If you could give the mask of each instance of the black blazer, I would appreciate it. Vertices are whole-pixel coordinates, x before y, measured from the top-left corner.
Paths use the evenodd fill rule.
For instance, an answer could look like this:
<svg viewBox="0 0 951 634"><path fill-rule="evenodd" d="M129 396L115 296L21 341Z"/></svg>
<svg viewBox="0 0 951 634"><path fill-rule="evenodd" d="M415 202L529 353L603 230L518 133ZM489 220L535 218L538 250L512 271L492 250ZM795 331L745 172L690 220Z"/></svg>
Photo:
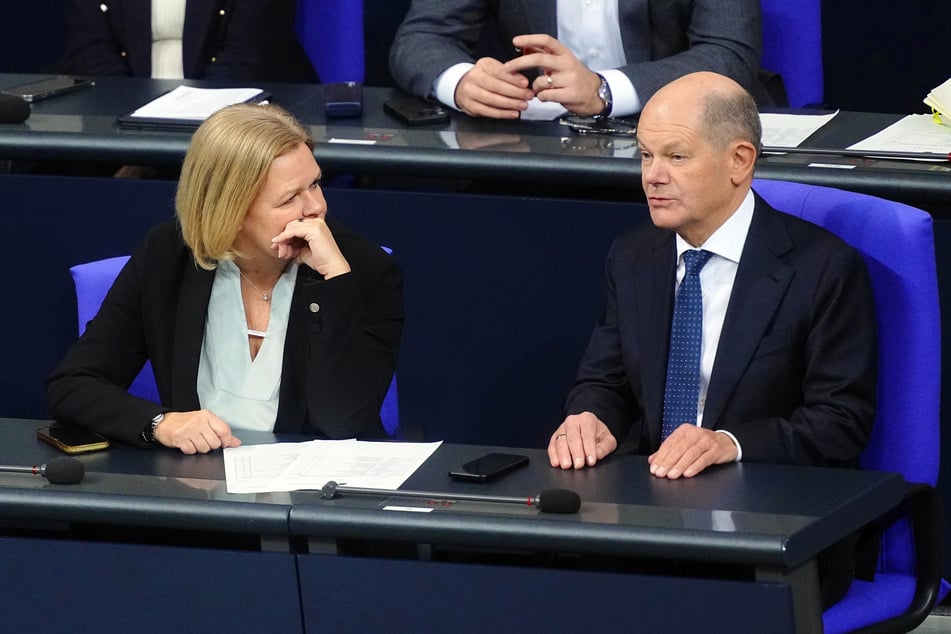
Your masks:
<svg viewBox="0 0 951 634"><path fill-rule="evenodd" d="M317 75L294 31L296 1L291 0L187 0L183 36L183 66L185 78L263 81L317 82ZM66 10L67 37L64 73L151 77L151 0L70 0Z"/></svg>
<svg viewBox="0 0 951 634"><path fill-rule="evenodd" d="M200 409L196 386L208 304L215 272L197 268L175 222L155 226L117 277L100 310L48 379L49 407L53 418L88 426L110 437L138 444L138 434L153 416L164 410L189 411ZM402 275L397 263L380 248L328 218L328 223L352 271L326 281L306 265L300 265L289 316L275 431L333 438L385 438L379 411L394 372L403 324ZM147 359L151 361L162 403L158 405L125 392Z"/></svg>
<svg viewBox="0 0 951 634"><path fill-rule="evenodd" d="M742 445L743 460L832 466L853 464L869 440L874 414L876 359L875 317L870 282L860 254L824 229L775 210L757 195L752 223L744 246L717 351L704 410L703 427L731 431ZM649 225L621 235L612 245L606 264L607 307L595 329L580 367L578 380L566 399L567 414L589 411L600 417L616 437L641 453L651 453L659 446L675 280L676 252L674 233Z"/></svg>

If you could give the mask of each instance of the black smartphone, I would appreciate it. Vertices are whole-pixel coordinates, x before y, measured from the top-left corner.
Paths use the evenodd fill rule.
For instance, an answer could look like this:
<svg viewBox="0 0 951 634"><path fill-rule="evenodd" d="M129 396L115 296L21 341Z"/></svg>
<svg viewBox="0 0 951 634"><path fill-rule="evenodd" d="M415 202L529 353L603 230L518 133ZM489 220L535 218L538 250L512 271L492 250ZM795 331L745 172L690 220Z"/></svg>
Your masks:
<svg viewBox="0 0 951 634"><path fill-rule="evenodd" d="M446 109L436 103L412 96L392 98L384 102L384 110L404 123L413 126L449 122L449 115Z"/></svg>
<svg viewBox="0 0 951 634"><path fill-rule="evenodd" d="M352 81L327 84L324 86L325 96L324 114L328 118L351 117L361 116L362 111L362 83Z"/></svg>
<svg viewBox="0 0 951 634"><path fill-rule="evenodd" d="M77 91L91 87L95 84L90 78L62 75L3 89L3 93L15 95L31 103L52 97Z"/></svg>
<svg viewBox="0 0 951 634"><path fill-rule="evenodd" d="M67 454L78 454L106 449L110 446L108 439L86 428L74 425L56 424L48 427L39 428L36 433L38 438L56 447Z"/></svg>
<svg viewBox="0 0 951 634"><path fill-rule="evenodd" d="M468 481L485 482L528 464L530 459L524 455L492 452L484 455L463 465L461 469L450 471L449 475L452 479Z"/></svg>

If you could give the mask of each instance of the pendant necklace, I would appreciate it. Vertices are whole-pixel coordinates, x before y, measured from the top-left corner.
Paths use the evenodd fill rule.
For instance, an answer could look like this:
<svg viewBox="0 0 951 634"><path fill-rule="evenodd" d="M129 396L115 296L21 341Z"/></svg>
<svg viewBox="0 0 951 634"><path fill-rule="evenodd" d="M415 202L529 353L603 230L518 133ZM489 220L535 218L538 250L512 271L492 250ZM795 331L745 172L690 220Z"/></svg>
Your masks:
<svg viewBox="0 0 951 634"><path fill-rule="evenodd" d="M251 282L251 281L239 267L239 272L242 278L256 291L261 294L261 299L265 302L269 302L272 296L273 288L264 291Z"/></svg>

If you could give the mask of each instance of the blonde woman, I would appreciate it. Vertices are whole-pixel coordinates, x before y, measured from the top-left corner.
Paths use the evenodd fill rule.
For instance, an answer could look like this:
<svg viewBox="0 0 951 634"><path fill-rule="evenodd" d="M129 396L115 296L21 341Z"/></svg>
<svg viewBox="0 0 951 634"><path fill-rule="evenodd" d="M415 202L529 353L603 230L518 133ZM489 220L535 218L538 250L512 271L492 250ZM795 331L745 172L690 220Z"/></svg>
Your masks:
<svg viewBox="0 0 951 634"><path fill-rule="evenodd" d="M299 123L280 107L244 104L228 107L211 116L195 133L185 158L176 198L177 221L155 226L122 270L100 310L48 380L49 408L54 419L85 425L109 437L146 447L164 445L192 454L240 444L240 429L309 434L325 438L385 437L378 412L395 368L403 321L401 271L396 263L376 245L329 219L311 139ZM147 359L151 361L162 403L151 403L125 391Z"/></svg>

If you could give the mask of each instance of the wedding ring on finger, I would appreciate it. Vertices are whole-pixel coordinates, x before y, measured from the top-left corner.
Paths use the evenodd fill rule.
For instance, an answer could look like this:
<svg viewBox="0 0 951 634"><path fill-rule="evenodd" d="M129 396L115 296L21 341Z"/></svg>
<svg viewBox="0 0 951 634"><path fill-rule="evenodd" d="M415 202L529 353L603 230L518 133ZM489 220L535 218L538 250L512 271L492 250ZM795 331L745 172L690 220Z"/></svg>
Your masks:
<svg viewBox="0 0 951 634"><path fill-rule="evenodd" d="M550 74L546 74L546 79L548 84L548 88L552 88L554 83L552 78Z"/></svg>

